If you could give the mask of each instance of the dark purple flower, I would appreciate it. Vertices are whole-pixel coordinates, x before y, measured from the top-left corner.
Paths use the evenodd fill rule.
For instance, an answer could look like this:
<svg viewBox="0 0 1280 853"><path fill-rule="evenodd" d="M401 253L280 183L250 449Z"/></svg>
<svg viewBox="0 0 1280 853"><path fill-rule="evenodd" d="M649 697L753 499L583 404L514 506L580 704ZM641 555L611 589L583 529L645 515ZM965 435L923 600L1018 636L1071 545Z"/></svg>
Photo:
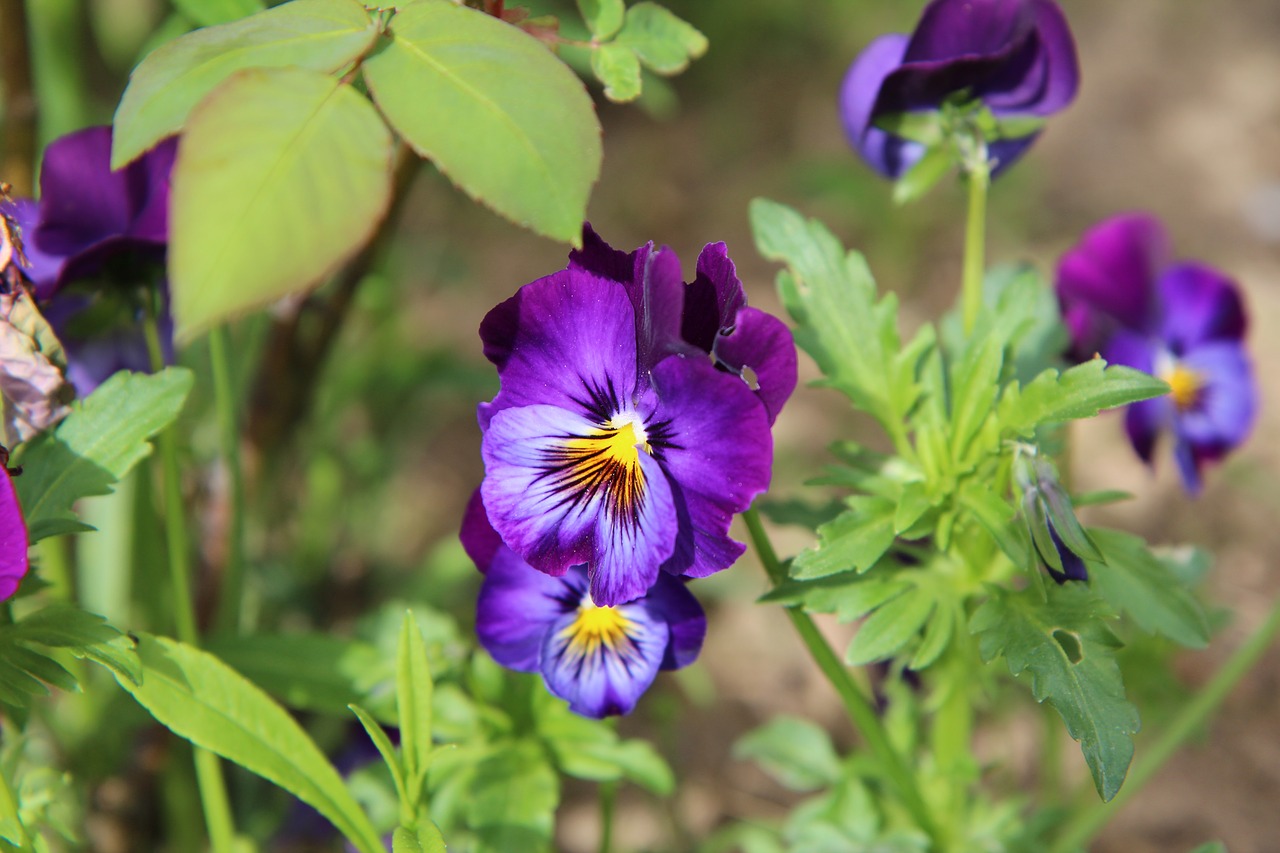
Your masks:
<svg viewBox="0 0 1280 853"><path fill-rule="evenodd" d="M1146 214L1125 214L1102 222L1086 232L1080 243L1061 258L1057 273L1057 291L1073 344L1072 356L1081 361L1099 353L1104 359L1158 375L1172 386L1170 395L1129 405L1126 415L1126 428L1134 448L1142 459L1150 464L1158 435L1165 431L1173 437L1175 457L1186 489L1193 495L1201 490L1203 465L1219 459L1246 440L1256 418L1257 392L1250 360L1243 343L1247 320L1237 284L1217 269L1195 262L1171 262L1168 237L1159 221Z"/></svg>
<svg viewBox="0 0 1280 853"><path fill-rule="evenodd" d="M0 457L0 601L5 601L15 593L21 581L28 571L28 534L16 492L7 469L8 455L7 450Z"/></svg>
<svg viewBox="0 0 1280 853"><path fill-rule="evenodd" d="M480 328L485 354L498 368L502 388L494 400L479 407L486 475L481 492L486 517L506 545L536 569L557 576L585 563L595 604L613 606L638 598L653 586L662 570L674 575L704 576L732 565L745 548L727 536L732 517L768 487L772 450L770 423L795 384L795 353L783 324L744 306L740 286L721 245L704 249L697 282L684 285L675 253L648 245L628 254L612 250L588 229L583 251L573 253L568 269L529 284L490 312ZM713 332L692 343L681 336L684 327Z"/></svg>
<svg viewBox="0 0 1280 853"><path fill-rule="evenodd" d="M500 546L487 570L477 604L477 633L482 645L498 663L520 672L540 672L550 692L568 701L573 712L596 718L630 712L661 669L676 669L693 662L701 648L707 624L701 607L680 579L662 574L643 596L618 606L598 606L589 592L586 565L576 565L557 577L535 570L505 546Z"/></svg>
<svg viewBox="0 0 1280 853"><path fill-rule="evenodd" d="M169 177L176 151L176 139L163 142L118 172L110 169L111 127L86 128L57 139L48 146L41 168L41 200L18 199L8 208L21 230L27 263L21 267L67 351L68 378L82 396L88 394L108 376L120 369L148 370L150 363L141 328L140 292L145 293L162 271L168 236ZM160 322L167 357L171 357L171 326L166 315Z"/></svg>
<svg viewBox="0 0 1280 853"><path fill-rule="evenodd" d="M875 39L850 66L839 95L842 118L850 141L869 164L890 178L898 178L920 159L926 146L874 126L879 118L901 113L937 111L948 99L958 96L980 101L998 119L1046 117L1065 108L1075 98L1079 76L1074 40L1060 8L1053 0L934 0L925 9L913 35L889 34ZM996 171L1008 166L1032 144L1036 133L1015 138L987 140L989 157L996 162Z"/></svg>

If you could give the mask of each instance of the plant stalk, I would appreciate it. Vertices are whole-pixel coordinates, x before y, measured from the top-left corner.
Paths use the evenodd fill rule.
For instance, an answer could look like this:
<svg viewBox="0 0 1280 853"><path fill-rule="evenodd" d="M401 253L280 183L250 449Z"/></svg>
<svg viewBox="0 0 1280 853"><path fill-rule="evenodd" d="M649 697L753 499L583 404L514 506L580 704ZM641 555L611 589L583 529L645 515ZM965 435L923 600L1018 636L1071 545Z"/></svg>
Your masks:
<svg viewBox="0 0 1280 853"><path fill-rule="evenodd" d="M602 827L599 848L599 853L611 853L612 849L613 823L616 799L616 783L606 782L599 785L599 793Z"/></svg>
<svg viewBox="0 0 1280 853"><path fill-rule="evenodd" d="M210 331L208 340L222 455L228 479L228 508L230 517L225 546L226 554L218 606L216 626L219 630L234 633L240 631L245 565L245 486L240 451L240 419L232 376L229 334L225 325L219 325Z"/></svg>
<svg viewBox="0 0 1280 853"><path fill-rule="evenodd" d="M965 236L962 288L962 310L965 335L971 335L980 315L983 303L983 283L985 275L985 232L987 197L990 180L990 166L983 149L980 156L973 157L966 164L968 191L968 207Z"/></svg>

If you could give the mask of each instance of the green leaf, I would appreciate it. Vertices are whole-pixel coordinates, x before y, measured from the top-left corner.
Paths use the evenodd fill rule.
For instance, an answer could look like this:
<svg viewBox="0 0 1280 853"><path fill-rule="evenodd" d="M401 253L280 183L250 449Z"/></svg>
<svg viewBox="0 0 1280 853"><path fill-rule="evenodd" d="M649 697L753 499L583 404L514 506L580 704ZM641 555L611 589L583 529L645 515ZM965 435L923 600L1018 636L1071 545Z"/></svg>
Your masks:
<svg viewBox="0 0 1280 853"><path fill-rule="evenodd" d="M867 575L858 572L849 571L824 577L814 581L788 581L761 598L761 602L788 604L802 604L807 611L818 613L835 613L841 623L856 620L908 589L912 585L907 581L893 576Z"/></svg>
<svg viewBox="0 0 1280 853"><path fill-rule="evenodd" d="M957 464L966 458L969 447L992 412L999 389L999 382L1004 360L1005 339L1001 335L989 334L976 340L951 369L950 384L952 390L950 455Z"/></svg>
<svg viewBox="0 0 1280 853"><path fill-rule="evenodd" d="M399 639L396 670L397 706L408 795L415 809L419 804L431 758L432 746L432 708L433 678L428 664L426 649L422 634L411 612L406 611Z"/></svg>
<svg viewBox="0 0 1280 853"><path fill-rule="evenodd" d="M490 853L509 853L516 851L535 853L549 849L554 823L554 813L559 801L559 787L556 773L537 744L526 739L504 745L484 758L476 768L465 809L467 824L477 832L483 844L477 849Z"/></svg>
<svg viewBox="0 0 1280 853"><path fill-rule="evenodd" d="M1120 365L1107 366L1104 360L1096 358L1059 373L1054 369L1046 370L1024 387L1010 386L999 403L998 416L1003 430L1016 435L1030 436L1038 425L1091 417L1105 409L1155 397L1168 393L1170 387L1161 380L1142 372Z"/></svg>
<svg viewBox="0 0 1280 853"><path fill-rule="evenodd" d="M701 32L663 7L651 2L640 2L627 9L625 21L616 38L616 43L630 47L648 68L659 74L670 75L683 71L691 61L703 55L708 47L708 42Z"/></svg>
<svg viewBox="0 0 1280 853"><path fill-rule="evenodd" d="M916 636L934 611L937 601L929 590L913 586L902 594L895 597L872 612L861 625L846 651L846 662L851 665L861 665L890 658Z"/></svg>
<svg viewBox="0 0 1280 853"><path fill-rule="evenodd" d="M423 853L423 847L418 838L416 831L399 825L393 832L392 843L392 853Z"/></svg>
<svg viewBox="0 0 1280 853"><path fill-rule="evenodd" d="M1079 742L1100 796L1109 802L1119 790L1133 755L1132 735L1140 726L1137 710L1127 701L1114 653L1120 644L1104 622L1109 615L1085 584L1071 583L1062 586L1048 585L1048 603L1040 601L1037 591L1011 592L993 587L992 596L972 617L970 628L979 638L980 653L987 662L1002 654L1015 677L1029 669L1036 701L1048 701L1062 717L1071 736Z"/></svg>
<svg viewBox="0 0 1280 853"><path fill-rule="evenodd" d="M884 554L894 540L894 522L897 511L896 503L886 498L869 496L857 496L847 499L850 509L832 521L817 528L820 539L818 547L802 552L792 564L792 576L798 579L813 579L852 569L866 571Z"/></svg>
<svg viewBox="0 0 1280 853"><path fill-rule="evenodd" d="M83 401L73 405L71 413L54 432L38 439L23 453L24 474L13 481L23 507L31 542L72 529L78 524L73 511L74 502L85 497L111 493L111 487L151 452L148 439L172 423L181 409L192 384L192 374L184 368L168 368L155 376L121 371L112 376Z"/></svg>
<svg viewBox="0 0 1280 853"><path fill-rule="evenodd" d="M944 602L940 602L929 620L920 644L908 665L910 669L918 671L926 668L936 661L948 647L953 636L958 616L957 607L949 606Z"/></svg>
<svg viewBox="0 0 1280 853"><path fill-rule="evenodd" d="M598 80L605 86L604 93L609 100L620 103L632 101L640 96L642 89L642 77L639 59L631 48L615 43L608 43L592 49L591 60L592 70Z"/></svg>
<svg viewBox="0 0 1280 853"><path fill-rule="evenodd" d="M48 647L65 649L76 658L91 660L111 670L117 678L124 678L136 683L141 680L142 670L131 640L102 617L65 604L54 604L28 615L19 623L0 628L0 634L6 641L24 643L34 642Z"/></svg>
<svg viewBox="0 0 1280 853"><path fill-rule="evenodd" d="M1209 642L1209 629L1202 606L1186 589L1166 564L1151 553L1142 539L1114 530L1094 529L1089 532L1105 557L1106 563L1089 561L1087 565L1091 586L1115 609L1130 616L1137 625L1148 633L1160 634L1186 647L1203 649Z"/></svg>
<svg viewBox="0 0 1280 853"><path fill-rule="evenodd" d="M595 39L601 41L612 38L622 27L626 12L625 3L621 0L576 0L579 11Z"/></svg>
<svg viewBox="0 0 1280 853"><path fill-rule="evenodd" d="M134 70L114 118L111 168L121 168L165 137L183 130L194 107L229 77L241 69L294 66L328 74L349 65L371 47L378 35L376 24L358 0L296 0L237 21L192 32L157 48ZM207 9L212 17L248 6L261 6L256 0L189 0L181 5Z"/></svg>
<svg viewBox="0 0 1280 853"><path fill-rule="evenodd" d="M207 27L227 23L251 16L262 11L266 8L264 0L172 0L175 7L198 26Z"/></svg>
<svg viewBox="0 0 1280 853"><path fill-rule="evenodd" d="M393 126L418 153L431 160L465 192L516 223L552 238L579 245L589 191L598 176L602 157L601 132L592 101L581 81L533 37L480 11L442 0L425 0L405 7L391 22L391 42L363 64L365 78L375 102Z"/></svg>
<svg viewBox="0 0 1280 853"><path fill-rule="evenodd" d="M954 156L949 144L939 144L928 149L925 154L898 179L893 188L893 200L896 205L904 205L923 197L941 181L951 170L955 164Z"/></svg>
<svg viewBox="0 0 1280 853"><path fill-rule="evenodd" d="M932 147L944 142L945 134L941 112L933 110L927 111L908 111L878 116L873 123L875 127L896 136ZM941 149L947 152L949 143Z"/></svg>
<svg viewBox="0 0 1280 853"><path fill-rule="evenodd" d="M410 815L416 811L416 803L409 798L404 768L395 748L386 732L372 715L358 705L353 704L348 707L356 716L380 754L390 773L401 805L401 811Z"/></svg>
<svg viewBox="0 0 1280 853"><path fill-rule="evenodd" d="M779 274L778 285L782 301L797 324L795 340L815 360L828 382L849 396L855 404L875 417L889 432L901 430L902 412L897 411L893 401L914 397L890 386L899 345L896 329L897 303L890 295L876 303L875 285L861 253L846 253L834 235L815 219L807 221L792 209L764 199L753 199L749 211L757 248L765 258L786 263L790 271Z"/></svg>
<svg viewBox="0 0 1280 853"><path fill-rule="evenodd" d="M563 700L547 697L547 701L538 708L536 719L537 732L549 748L560 771L576 778L605 782L626 778L660 796L668 796L675 788L675 778L664 759L646 742L638 740L622 740L608 723L572 714Z"/></svg>
<svg viewBox="0 0 1280 853"><path fill-rule="evenodd" d="M392 138L373 106L350 86L315 71L285 68L241 70L204 101L191 116L173 172L169 273L178 338L188 339L206 327L315 284L364 244L387 209L391 194Z"/></svg>
<svg viewBox="0 0 1280 853"><path fill-rule="evenodd" d="M1031 571L1037 571L1026 527L1017 520L1015 509L984 484L969 480L962 488L959 497L960 504L992 537L1014 566Z"/></svg>
<svg viewBox="0 0 1280 853"><path fill-rule="evenodd" d="M754 760L771 776L788 789L798 791L812 791L835 784L842 776L840 760L826 731L808 720L780 714L738 740L733 747L733 757L742 760Z"/></svg>
<svg viewBox="0 0 1280 853"><path fill-rule="evenodd" d="M211 655L169 639L142 634L137 648L144 667L144 678L140 686L121 679L120 684L162 724L193 743L238 764L289 791L323 815L364 853L379 853L384 850L380 838L357 803L348 792L340 776L292 716L251 683Z"/></svg>

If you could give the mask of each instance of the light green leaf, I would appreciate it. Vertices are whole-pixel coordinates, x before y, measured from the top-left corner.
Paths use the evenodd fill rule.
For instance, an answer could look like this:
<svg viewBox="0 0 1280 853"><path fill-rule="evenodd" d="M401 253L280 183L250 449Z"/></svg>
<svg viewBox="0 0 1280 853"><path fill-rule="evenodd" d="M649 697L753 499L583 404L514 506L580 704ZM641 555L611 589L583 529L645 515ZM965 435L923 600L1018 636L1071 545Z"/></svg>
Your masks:
<svg viewBox="0 0 1280 853"><path fill-rule="evenodd" d="M874 126L895 136L914 141L935 148L944 141L945 133L942 113L935 110L909 111L878 116L873 122ZM940 148L948 152L950 143Z"/></svg>
<svg viewBox="0 0 1280 853"><path fill-rule="evenodd" d="M121 679L120 684L162 724L193 743L238 764L289 791L323 815L364 853L380 853L384 850L380 838L346 788L341 777L291 715L251 683L211 655L169 639L142 634L137 648L144 667L144 678L140 686Z"/></svg>
<svg viewBox="0 0 1280 853"><path fill-rule="evenodd" d="M102 617L65 604L54 604L28 615L21 622L0 628L0 637L6 642L26 643L31 642L54 648L64 649L77 658L91 660L111 670L116 677L138 682L142 676L141 666L131 640Z"/></svg>
<svg viewBox="0 0 1280 853"><path fill-rule="evenodd" d="M952 459L958 464L965 459L971 443L993 411L999 389L999 381L1004 361L1004 340L1002 336L991 334L975 341L951 369L950 383L952 390L950 451Z"/></svg>
<svg viewBox="0 0 1280 853"><path fill-rule="evenodd" d="M622 26L626 12L624 0L576 0L579 11L595 39L601 41L612 38Z"/></svg>
<svg viewBox="0 0 1280 853"><path fill-rule="evenodd" d="M419 804L431 758L432 746L432 708L433 678L428 665L426 649L422 634L411 612L406 611L399 640L396 671L397 706L408 795L415 810Z"/></svg>
<svg viewBox="0 0 1280 853"><path fill-rule="evenodd" d="M787 605L802 604L808 611L818 613L835 613L841 622L849 622L860 618L894 597L906 591L912 585L908 581L892 576L883 576L879 572L869 575L851 570L812 581L788 581L761 598L762 602L779 603Z"/></svg>
<svg viewBox="0 0 1280 853"><path fill-rule="evenodd" d="M703 55L708 47L708 42L701 32L663 7L646 0L627 9L625 21L617 36L616 43L632 48L646 66L659 74L670 75L683 71L691 61Z"/></svg>
<svg viewBox="0 0 1280 853"><path fill-rule="evenodd" d="M1101 798L1109 801L1119 790L1133 755L1132 735L1141 727L1137 711L1127 700L1114 652L1120 644L1104 622L1109 614L1085 584L1073 583L1061 586L1047 585L1048 603L1041 601L1039 593L1031 589L1016 593L993 588L992 597L974 614L969 628L979 637L980 654L987 662L1002 654L1015 677L1029 669L1032 677L1032 691L1037 701L1048 701L1062 717L1071 736L1079 742Z"/></svg>
<svg viewBox="0 0 1280 853"><path fill-rule="evenodd" d="M897 507L893 501L886 498L870 496L856 496L847 499L850 509L832 521L817 528L820 539L818 547L802 552L793 563L791 573L796 579L813 579L852 569L867 571L887 550L894 540L894 523Z"/></svg>
<svg viewBox="0 0 1280 853"><path fill-rule="evenodd" d="M930 592L919 587L913 587L879 607L862 623L846 651L846 662L851 665L862 665L891 657L908 643L928 621L936 606L936 599Z"/></svg>
<svg viewBox="0 0 1280 853"><path fill-rule="evenodd" d="M920 644L908 665L910 669L918 671L928 667L940 657L950 644L957 620L957 608L940 601L938 606L929 620Z"/></svg>
<svg viewBox="0 0 1280 853"><path fill-rule="evenodd" d="M641 67L635 52L630 48L614 42L600 46L592 50L591 59L592 71L600 82L605 86L604 93L609 100L620 103L632 101L641 95L642 87Z"/></svg>
<svg viewBox="0 0 1280 853"><path fill-rule="evenodd" d="M392 853L423 853L423 847L418 838L416 831L399 825L393 832L392 841Z"/></svg>
<svg viewBox="0 0 1280 853"><path fill-rule="evenodd" d="M207 27L239 20L263 11L266 7L263 0L173 0L174 6L198 26Z"/></svg>
<svg viewBox="0 0 1280 853"><path fill-rule="evenodd" d="M71 413L54 432L37 439L22 455L23 475L14 479L32 542L73 529L77 523L72 506L80 498L111 493L111 487L151 452L148 439L172 423L182 407L193 381L191 372L183 368L169 368L154 376L123 371L113 375L84 400L73 405Z"/></svg>
<svg viewBox="0 0 1280 853"><path fill-rule="evenodd" d="M1105 409L1155 397L1168 393L1170 387L1161 380L1142 372L1120 365L1108 366L1100 357L1071 368L1060 374L1055 369L1046 370L1024 387L1010 386L999 403L998 416L1003 430L1014 435L1030 436L1038 425L1091 417Z"/></svg>
<svg viewBox="0 0 1280 853"><path fill-rule="evenodd" d="M554 813L559 801L559 785L556 773L537 744L527 739L503 745L487 756L476 767L465 808L467 824L477 832L482 842L478 849L487 853L509 853L516 851L535 853L549 849L554 823Z"/></svg>
<svg viewBox="0 0 1280 853"><path fill-rule="evenodd" d="M1090 560L1087 564L1091 586L1114 608L1129 615L1138 626L1148 633L1159 633L1186 647L1203 649L1209 642L1209 628L1200 602L1188 592L1166 564L1151 553L1142 539L1115 530L1093 529L1089 532L1106 559L1105 563Z"/></svg>
<svg viewBox="0 0 1280 853"><path fill-rule="evenodd" d="M840 760L826 731L813 723L797 717L778 715L762 726L750 732L738 740L733 747L733 757L742 760L754 760L771 776L788 789L798 791L812 791L832 785L839 781L842 775Z"/></svg>
<svg viewBox="0 0 1280 853"><path fill-rule="evenodd" d="M898 205L904 205L923 197L949 173L955 164L954 156L949 144L943 143L932 147L895 182L893 189L893 202Z"/></svg>
<svg viewBox="0 0 1280 853"><path fill-rule="evenodd" d="M247 18L193 32L157 48L134 71L114 117L112 168L121 168L165 137L183 129L193 108L230 76L241 69L294 66L328 74L349 65L372 46L377 36L377 25L358 0L294 0ZM188 0L183 5L229 13L245 6L261 5L255 0Z"/></svg>
<svg viewBox="0 0 1280 853"><path fill-rule="evenodd" d="M960 503L993 538L999 547L1016 567L1032 571L1037 569L1032 560L1031 544L1028 538L1026 526L1017 521L1015 509L984 485L971 481L963 486L959 495Z"/></svg>
<svg viewBox="0 0 1280 853"><path fill-rule="evenodd" d="M386 764L401 803L401 812L412 813L416 810L416 804L411 801L408 792L403 765L389 737L375 718L367 711L357 705L353 704L348 707L358 719Z"/></svg>
<svg viewBox="0 0 1280 853"><path fill-rule="evenodd" d="M391 41L363 64L365 78L374 99L388 120L417 152L431 160L463 190L516 223L553 238L579 245L589 191L598 176L602 157L600 129L592 101L580 80L533 37L480 11L443 0L422 0L403 9L391 22Z"/></svg>
<svg viewBox="0 0 1280 853"><path fill-rule="evenodd" d="M244 70L225 82L191 116L173 173L169 270L177 337L187 339L210 325L315 284L366 242L391 201L392 135L370 103L349 86L317 72L293 68Z"/></svg>

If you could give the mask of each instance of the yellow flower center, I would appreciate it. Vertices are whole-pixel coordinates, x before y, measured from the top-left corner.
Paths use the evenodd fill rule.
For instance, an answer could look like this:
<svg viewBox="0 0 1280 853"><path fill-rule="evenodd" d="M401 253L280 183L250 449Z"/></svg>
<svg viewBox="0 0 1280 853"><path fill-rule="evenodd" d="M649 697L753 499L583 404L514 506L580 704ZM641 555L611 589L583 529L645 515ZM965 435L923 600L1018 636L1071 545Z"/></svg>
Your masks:
<svg viewBox="0 0 1280 853"><path fill-rule="evenodd" d="M606 508L615 520L638 525L638 513L644 497L646 484L643 470L640 465L640 451L653 454L644 427L631 416L619 414L588 434L566 438L560 446L549 452L547 459L552 468L559 489L574 496L575 500L602 498Z"/></svg>
<svg viewBox="0 0 1280 853"><path fill-rule="evenodd" d="M1176 407L1181 411L1186 411L1194 407L1199 401L1205 385L1204 379L1200 373L1187 367L1183 364L1175 362L1173 366L1162 374L1161 378L1168 383L1171 389L1170 395Z"/></svg>
<svg viewBox="0 0 1280 853"><path fill-rule="evenodd" d="M631 643L628 633L634 626L618 607L599 607L587 595L580 604L575 620L561 632L561 639L567 640L569 654L582 657L594 656L603 647L615 652L625 652L630 649Z"/></svg>

